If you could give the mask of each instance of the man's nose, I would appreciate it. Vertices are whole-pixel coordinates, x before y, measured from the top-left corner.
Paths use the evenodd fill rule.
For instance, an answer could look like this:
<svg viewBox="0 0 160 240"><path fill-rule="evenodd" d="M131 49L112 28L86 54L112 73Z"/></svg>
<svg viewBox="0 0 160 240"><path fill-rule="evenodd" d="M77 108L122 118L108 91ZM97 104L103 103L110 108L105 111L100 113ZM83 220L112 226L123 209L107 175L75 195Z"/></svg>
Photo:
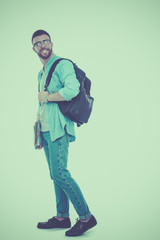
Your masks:
<svg viewBox="0 0 160 240"><path fill-rule="evenodd" d="M42 44L41 47L44 48L46 46L44 42L42 40Z"/></svg>

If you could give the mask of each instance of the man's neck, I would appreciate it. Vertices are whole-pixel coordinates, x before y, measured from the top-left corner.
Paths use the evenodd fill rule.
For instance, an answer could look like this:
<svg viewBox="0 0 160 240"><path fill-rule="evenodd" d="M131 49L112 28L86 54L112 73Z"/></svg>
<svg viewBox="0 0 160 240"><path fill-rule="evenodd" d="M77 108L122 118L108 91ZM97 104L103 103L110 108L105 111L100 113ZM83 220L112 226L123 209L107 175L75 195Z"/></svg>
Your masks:
<svg viewBox="0 0 160 240"><path fill-rule="evenodd" d="M53 51L51 55L49 58L45 59L40 58L41 61L44 67L45 67L46 64L49 60L54 54Z"/></svg>

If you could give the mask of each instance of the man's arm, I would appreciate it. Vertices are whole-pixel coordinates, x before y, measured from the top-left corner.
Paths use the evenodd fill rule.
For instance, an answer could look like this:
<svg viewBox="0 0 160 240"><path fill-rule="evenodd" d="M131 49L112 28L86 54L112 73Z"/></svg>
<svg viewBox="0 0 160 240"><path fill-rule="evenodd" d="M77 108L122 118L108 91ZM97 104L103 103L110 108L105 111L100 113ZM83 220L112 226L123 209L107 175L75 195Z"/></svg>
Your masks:
<svg viewBox="0 0 160 240"><path fill-rule="evenodd" d="M58 93L60 92L55 92L57 93L49 94L48 97L48 102L53 101L67 101Z"/></svg>
<svg viewBox="0 0 160 240"><path fill-rule="evenodd" d="M40 92L38 96L39 103L40 102L47 102L47 99L49 102L68 101L69 101L76 96L79 92L80 83L79 82L76 77L75 71L72 63L67 60L64 60L60 62L57 67L57 72L59 76L61 83L62 81L63 87L59 90L60 91L55 93L49 94L48 91Z"/></svg>
<svg viewBox="0 0 160 240"><path fill-rule="evenodd" d="M37 114L37 121L40 120L40 114Z"/></svg>
<svg viewBox="0 0 160 240"><path fill-rule="evenodd" d="M54 93L50 94L49 95L48 91L43 91L45 92L40 92L38 95L38 101L41 102L48 102L46 101L50 102L65 101L66 101L59 93L59 92Z"/></svg>
<svg viewBox="0 0 160 240"><path fill-rule="evenodd" d="M62 60L58 65L56 70L62 84L63 84L63 89L62 87L59 91L59 93L66 101L70 101L73 98L77 96L80 90L80 84L76 77L76 75L73 64L70 61L66 60Z"/></svg>

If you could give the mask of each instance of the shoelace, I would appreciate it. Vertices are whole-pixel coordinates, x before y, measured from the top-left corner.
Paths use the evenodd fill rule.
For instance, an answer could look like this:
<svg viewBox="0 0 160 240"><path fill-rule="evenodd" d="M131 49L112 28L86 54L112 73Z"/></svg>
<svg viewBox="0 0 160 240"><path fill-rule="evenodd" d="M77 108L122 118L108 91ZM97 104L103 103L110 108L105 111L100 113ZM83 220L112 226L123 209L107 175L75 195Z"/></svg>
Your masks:
<svg viewBox="0 0 160 240"><path fill-rule="evenodd" d="M48 222L51 222L55 220L55 217L48 219Z"/></svg>
<svg viewBox="0 0 160 240"><path fill-rule="evenodd" d="M80 221L77 217L75 225L72 227L72 231L73 230L79 229L79 223Z"/></svg>

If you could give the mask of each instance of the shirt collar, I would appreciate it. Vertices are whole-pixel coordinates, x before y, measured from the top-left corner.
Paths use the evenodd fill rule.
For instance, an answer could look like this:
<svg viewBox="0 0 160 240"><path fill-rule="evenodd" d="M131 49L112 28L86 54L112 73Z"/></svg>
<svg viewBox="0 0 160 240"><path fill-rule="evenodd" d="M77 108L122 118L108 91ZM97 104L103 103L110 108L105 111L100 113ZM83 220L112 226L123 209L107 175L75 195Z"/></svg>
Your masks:
<svg viewBox="0 0 160 240"><path fill-rule="evenodd" d="M46 70L50 65L51 64L53 63L54 59L56 59L56 55L54 53L49 59L47 63L46 62L45 67L42 68Z"/></svg>

